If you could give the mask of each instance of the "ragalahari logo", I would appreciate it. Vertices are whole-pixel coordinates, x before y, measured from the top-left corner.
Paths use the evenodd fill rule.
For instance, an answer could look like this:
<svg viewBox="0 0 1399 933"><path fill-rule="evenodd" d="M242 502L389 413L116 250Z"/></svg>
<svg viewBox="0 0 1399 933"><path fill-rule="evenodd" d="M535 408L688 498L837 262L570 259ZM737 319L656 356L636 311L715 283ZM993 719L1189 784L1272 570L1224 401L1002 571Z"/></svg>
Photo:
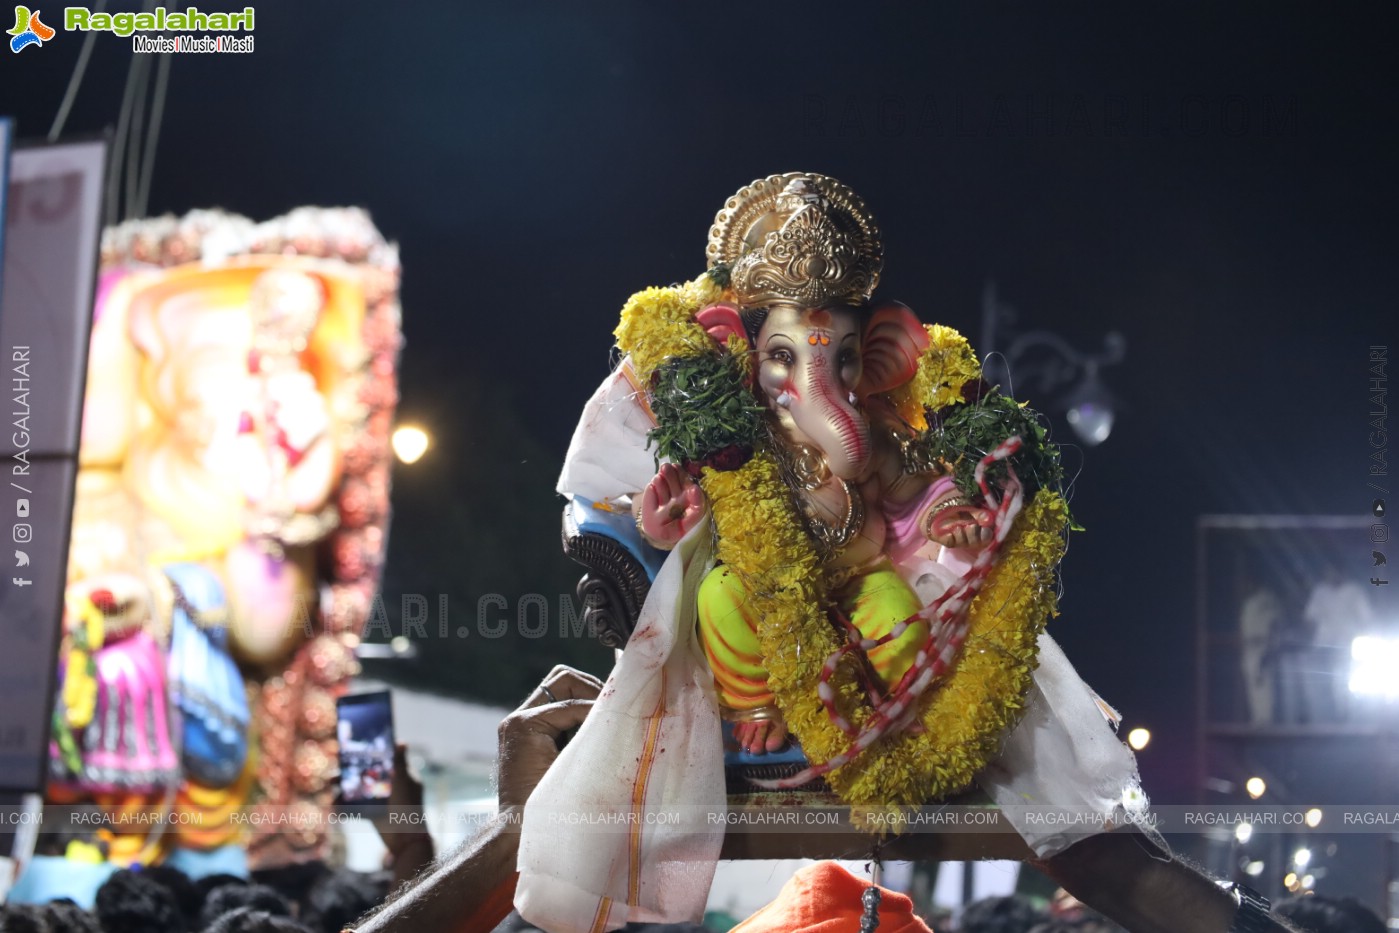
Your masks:
<svg viewBox="0 0 1399 933"><path fill-rule="evenodd" d="M32 12L26 7L18 5L15 9L16 24L8 33L12 36L10 46L13 53L18 53L27 46L32 45L42 46L43 42L50 40L56 35L55 30L44 24L40 18L40 11L36 9Z"/></svg>

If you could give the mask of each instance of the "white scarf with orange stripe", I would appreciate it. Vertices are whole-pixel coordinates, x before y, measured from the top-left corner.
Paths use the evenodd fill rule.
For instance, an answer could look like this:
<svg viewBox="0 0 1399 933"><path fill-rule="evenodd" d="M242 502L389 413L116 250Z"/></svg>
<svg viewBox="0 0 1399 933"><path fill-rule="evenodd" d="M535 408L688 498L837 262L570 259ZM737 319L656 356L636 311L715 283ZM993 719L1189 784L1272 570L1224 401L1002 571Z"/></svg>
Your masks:
<svg viewBox="0 0 1399 933"><path fill-rule="evenodd" d="M696 589L713 562L710 523L705 519L675 548L655 579L635 630L588 719L538 786L526 807L519 854L516 906L527 920L550 933L599 933L633 922L699 922L722 845L726 802L718 703L696 629ZM1040 859L1054 855L1104 826L1127 823L1145 807L1133 755L1114 733L1116 714L1082 681L1052 638L1041 634L1038 665L1020 724L1005 736L999 756L976 779ZM557 490L599 502L642 491L656 471L645 439L654 422L622 366L609 377L587 403L567 456ZM1034 808L1048 805L1100 816L1068 824L1034 819ZM647 814L664 810L682 815L681 823L648 823ZM952 574L955 569L932 565L928 570Z"/></svg>
<svg viewBox="0 0 1399 933"><path fill-rule="evenodd" d="M584 933L614 929L630 922L700 921L723 839L723 822L711 823L707 813L724 814L726 801L717 699L695 628L697 587L713 563L708 519L693 529L672 552L655 578L634 632L589 717L538 786L526 806L519 855L516 906L527 920L550 933ZM558 491L599 502L643 489L655 471L654 459L646 452L645 435L653 423L620 368L589 401L565 463ZM658 823L647 816L663 811L682 814L682 823Z"/></svg>

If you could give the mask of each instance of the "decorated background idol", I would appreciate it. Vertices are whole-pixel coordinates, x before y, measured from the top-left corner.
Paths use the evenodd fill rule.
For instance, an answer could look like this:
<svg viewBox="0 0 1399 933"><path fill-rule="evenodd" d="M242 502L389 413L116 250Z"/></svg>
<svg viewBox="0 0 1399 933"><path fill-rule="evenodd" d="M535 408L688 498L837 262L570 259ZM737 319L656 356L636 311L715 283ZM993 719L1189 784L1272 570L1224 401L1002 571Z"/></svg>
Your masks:
<svg viewBox="0 0 1399 933"><path fill-rule="evenodd" d="M634 815L664 805L700 815L725 808L725 760L798 762L763 786L794 789L822 779L847 803L878 808L916 805L981 786L1044 858L1080 839L1075 830L1033 825L1021 811L1043 804L1089 808L1111 821L1142 805L1134 760L1114 734L1115 714L1083 684L1043 629L1056 610L1056 572L1070 524L1057 453L1034 413L982 381L976 354L954 329L922 323L907 306L875 296L884 256L879 230L861 198L822 174L790 173L757 180L730 197L710 229L707 272L683 285L643 290L626 303L615 335L624 360L588 402L563 468L558 490L588 510L630 516L647 547L664 551L636 626L592 714L526 807L517 904L528 919L549 931L615 928L627 922L698 919L722 842L723 822L696 818L672 826L622 819L626 832L559 832L559 811Z"/></svg>
<svg viewBox="0 0 1399 933"><path fill-rule="evenodd" d="M397 253L359 210L304 208L261 224L218 211L134 221L106 230L94 313L66 589L59 693L53 714L48 800L100 806L113 824L105 834L107 860L122 865L166 860L196 876L323 858L328 844L322 814L331 805L336 770L335 702L359 667L354 652L378 588L389 516L389 449L400 341Z"/></svg>

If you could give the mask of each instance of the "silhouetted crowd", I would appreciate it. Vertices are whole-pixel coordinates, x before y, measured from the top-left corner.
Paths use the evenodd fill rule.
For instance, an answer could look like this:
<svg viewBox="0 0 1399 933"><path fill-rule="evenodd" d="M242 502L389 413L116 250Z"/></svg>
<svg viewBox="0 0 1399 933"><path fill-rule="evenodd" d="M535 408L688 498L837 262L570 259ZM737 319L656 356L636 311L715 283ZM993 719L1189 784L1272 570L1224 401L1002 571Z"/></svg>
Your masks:
<svg viewBox="0 0 1399 933"><path fill-rule="evenodd" d="M389 882L387 874L368 874L316 865L259 873L255 882L231 875L214 875L193 881L181 871L165 866L115 872L98 890L94 909L88 912L67 898L42 904L16 904L0 907L0 933L338 933L379 904L386 896Z"/></svg>
<svg viewBox="0 0 1399 933"><path fill-rule="evenodd" d="M1042 910L1023 897L1005 896L981 899L968 905L956 923L949 917L931 917L930 924L937 933L1125 933L1123 928L1076 902L1062 903L1058 897L1048 910ZM1291 897L1274 905L1272 914L1306 933L1386 933L1386 925L1376 914L1352 898L1334 898L1318 895Z"/></svg>

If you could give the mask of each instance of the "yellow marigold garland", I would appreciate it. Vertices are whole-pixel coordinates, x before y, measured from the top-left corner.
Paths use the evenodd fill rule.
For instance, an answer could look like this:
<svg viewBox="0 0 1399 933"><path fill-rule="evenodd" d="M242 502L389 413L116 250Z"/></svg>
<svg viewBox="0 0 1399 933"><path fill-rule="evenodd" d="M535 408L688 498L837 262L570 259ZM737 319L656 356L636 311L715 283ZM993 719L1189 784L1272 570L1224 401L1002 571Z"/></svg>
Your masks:
<svg viewBox="0 0 1399 933"><path fill-rule="evenodd" d="M825 587L819 559L771 453L759 453L735 472L704 469L701 484L708 498L716 530L718 559L742 578L756 616L763 620L758 633L769 681L790 728L801 736L831 724L816 692L816 683L827 656L838 647L837 635L825 617ZM859 690L851 677L837 685L852 716L857 714Z"/></svg>
<svg viewBox="0 0 1399 933"><path fill-rule="evenodd" d="M1063 553L1068 507L1059 494L1044 488L1023 509L981 591L969 608L969 629L960 660L942 682L924 695L923 734L889 736L826 778L847 803L881 807L914 805L965 790L994 754L1001 735L1018 719L1037 659L1037 638L1058 605L1053 576ZM703 470L701 485L707 495L717 534L717 559L740 575L752 600L770 686L789 725L812 761L823 762L846 750L851 742L831 721L816 691L823 663L840 643L825 614L825 587L819 559L771 452L759 449L748 463L735 471ZM648 289L631 296L615 335L644 386L652 371L669 357L711 352L713 343L692 318L695 311L722 298L722 290L705 275L685 285ZM927 324L930 341L912 381L888 394L903 418L918 430L926 428L925 412L961 402L962 385L980 376L979 364L965 338L952 328ZM857 725L869 717L857 682L848 674L836 680L839 706ZM741 349L731 337L729 350Z"/></svg>
<svg viewBox="0 0 1399 933"><path fill-rule="evenodd" d="M630 355L632 367L641 385L647 385L655 368L671 357L696 355L714 350L714 343L692 317L697 311L720 300L724 291L706 274L682 285L648 288L631 296L622 311L620 323L614 332L618 346Z"/></svg>
<svg viewBox="0 0 1399 933"><path fill-rule="evenodd" d="M925 407L936 411L948 405L962 403L961 389L967 382L981 377L980 365L966 338L954 329L943 325L924 325L929 337L929 345L922 354L914 378L887 394L901 418L916 430L921 431L927 428Z"/></svg>
<svg viewBox="0 0 1399 933"><path fill-rule="evenodd" d="M1061 495L1042 489L1022 512L981 592L971 604L968 634L960 657L950 675L928 693L921 719L927 731L923 735L894 737L872 747L868 753L827 777L832 786L847 802L859 805L912 805L964 791L994 756L1003 733L1018 721L1037 661L1039 635L1058 608L1054 574L1064 550L1064 530L1069 510Z"/></svg>

